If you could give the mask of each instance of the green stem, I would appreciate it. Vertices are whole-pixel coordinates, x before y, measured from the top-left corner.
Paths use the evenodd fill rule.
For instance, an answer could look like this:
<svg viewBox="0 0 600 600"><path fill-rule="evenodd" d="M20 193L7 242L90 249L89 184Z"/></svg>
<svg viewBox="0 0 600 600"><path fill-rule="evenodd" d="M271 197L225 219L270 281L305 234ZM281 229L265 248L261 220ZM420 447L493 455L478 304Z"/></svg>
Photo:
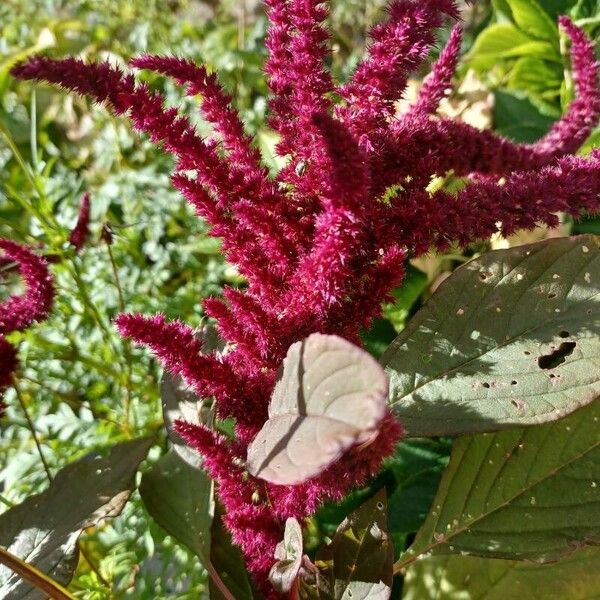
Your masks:
<svg viewBox="0 0 600 600"><path fill-rule="evenodd" d="M79 551L82 556L89 566L91 570L95 573L99 580L106 589L111 590L111 586L101 574L98 567L93 563L90 557L81 542L80 540L78 544Z"/></svg>
<svg viewBox="0 0 600 600"><path fill-rule="evenodd" d="M27 563L11 553L7 550L0 547L0 563L3 564L23 579L29 582L45 594L43 596L56 600L77 600L75 596L71 595L67 590L58 583L40 571L32 565Z"/></svg>
<svg viewBox="0 0 600 600"><path fill-rule="evenodd" d="M127 376L125 402L125 430L128 434L130 430L130 415L132 400L133 376L133 364L130 341L126 338L123 342L127 369ZM110 242L106 244L115 284L118 293L119 307L120 312L124 313L126 308L125 303L123 290L120 279L117 266Z"/></svg>
<svg viewBox="0 0 600 600"><path fill-rule="evenodd" d="M14 507L16 505L10 501L1 494L0 495L0 502L9 508L9 509Z"/></svg>
<svg viewBox="0 0 600 600"><path fill-rule="evenodd" d="M35 442L36 447L46 474L50 484L53 480L53 478L46 460L33 422L31 418L25 402L22 396L19 386L14 383L14 387L18 401L27 421L29 429Z"/></svg>
<svg viewBox="0 0 600 600"><path fill-rule="evenodd" d="M81 300L84 305L89 311L93 319L104 334L106 343L111 347L116 356L119 354L115 346L112 332L104 321L97 308L91 299L87 291L86 285L84 281L76 257L71 263L70 268L71 274L76 283Z"/></svg>
<svg viewBox="0 0 600 600"><path fill-rule="evenodd" d="M34 173L38 173L38 158L37 135L37 108L36 93L34 88L31 95L30 112L31 125L30 128L30 137L31 157Z"/></svg>

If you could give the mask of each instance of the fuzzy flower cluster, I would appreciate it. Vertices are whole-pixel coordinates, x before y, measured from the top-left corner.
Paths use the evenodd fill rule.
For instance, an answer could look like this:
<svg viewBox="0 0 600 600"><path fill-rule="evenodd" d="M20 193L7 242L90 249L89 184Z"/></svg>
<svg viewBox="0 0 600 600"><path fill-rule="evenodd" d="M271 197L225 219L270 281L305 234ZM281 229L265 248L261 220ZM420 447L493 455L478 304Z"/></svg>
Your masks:
<svg viewBox="0 0 600 600"><path fill-rule="evenodd" d="M6 408L2 402L2 393L12 382L13 375L18 366L17 353L13 345L6 340L5 335L15 331L23 331L36 321L45 319L51 310L54 294L53 284L46 261L32 253L28 248L8 240L0 240L0 249L3 253L1 263L7 271L13 264L17 268L27 288L23 295L11 296L5 301L0 303L0 417Z"/></svg>
<svg viewBox="0 0 600 600"><path fill-rule="evenodd" d="M556 225L559 210L577 217L598 210L600 186L600 153L584 159L573 155L598 121L600 106L597 65L592 44L566 17L559 22L570 38L576 97L563 117L538 143L521 145L434 114L450 84L460 51L461 31L456 27L413 107L400 117L395 111L411 73L423 63L435 42L435 30L458 14L453 0L392 0L387 20L374 28L366 55L347 84L338 85L328 70L330 44L325 22L328 10L324 0L265 0L270 24L266 43L269 53L266 70L271 91L270 124L280 135L278 152L288 163L272 178L215 75L186 59L144 55L130 64L174 78L192 96L200 96L202 115L214 125L215 136L203 140L185 117L132 75L105 63L33 58L12 70L16 77L50 82L108 105L176 157L173 183L222 240L225 255L248 281L244 289L225 289L224 298L204 300L205 313L214 318L229 350L223 355L205 352L189 326L157 316L123 315L116 322L122 334L150 347L170 372L183 376L201 397L214 396L219 417L236 419L235 441L204 427L180 423L177 431L204 456L204 466L217 483L218 495L226 510L225 522L267 597L277 595L268 587L267 575L287 517L305 518L327 499L337 499L375 472L397 442L402 429L388 413L379 436L368 448L354 451L314 479L295 487L271 485L248 476L244 468L247 447L264 423L276 373L290 345L314 332L336 334L358 344L360 330L369 326L392 288L402 281L406 257L484 238L500 230L504 235L540 224ZM427 190L432 179L450 172L468 178L469 184L457 194Z"/></svg>

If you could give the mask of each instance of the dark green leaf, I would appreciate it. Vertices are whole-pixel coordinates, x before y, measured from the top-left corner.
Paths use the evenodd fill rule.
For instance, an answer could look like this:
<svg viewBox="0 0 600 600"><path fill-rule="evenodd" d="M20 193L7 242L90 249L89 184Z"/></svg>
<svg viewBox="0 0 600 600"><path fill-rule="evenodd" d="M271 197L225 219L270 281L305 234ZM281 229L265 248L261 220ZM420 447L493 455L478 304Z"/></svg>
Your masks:
<svg viewBox="0 0 600 600"><path fill-rule="evenodd" d="M236 600L252 600L255 596L249 578L242 555L238 547L233 545L230 534L225 527L222 520L223 510L217 502L211 530L211 563L227 588ZM222 600L223 596L211 578L210 585L210 600Z"/></svg>
<svg viewBox="0 0 600 600"><path fill-rule="evenodd" d="M144 473L140 486L140 494L148 511L154 520L179 542L186 546L199 557L206 566L210 555L210 531L214 509L212 480L201 470L193 467L171 448L166 455L162 456L152 468Z"/></svg>
<svg viewBox="0 0 600 600"><path fill-rule="evenodd" d="M464 553L487 557L547 562L559 559L586 545L600 544L600 402L596 401L589 406L560 421L536 427L486 434L467 435L456 442L430 513L410 549L399 559L398 568L410 564L424 553Z"/></svg>
<svg viewBox="0 0 600 600"><path fill-rule="evenodd" d="M13 554L34 566L62 584L69 583L77 562L78 554L77 541L83 530L97 524L104 519L118 516L135 488L135 475L139 465L146 456L153 442L151 438L143 438L114 445L107 456L103 458L94 453L62 469L45 492L28 498L21 504L0 515L0 545L5 547ZM35 600L44 598L43 594L5 568L0 567L0 597L15 600Z"/></svg>
<svg viewBox="0 0 600 600"><path fill-rule="evenodd" d="M382 358L390 377L390 399L392 408L409 436L418 437L484 431L553 421L593 401L600 393L600 372L597 367L600 354L600 251L592 235L573 238L553 239L530 245L491 252L462 266L449 277L408 325Z"/></svg>
<svg viewBox="0 0 600 600"><path fill-rule="evenodd" d="M443 471L447 465L452 443L448 440L415 439L402 441L397 447L393 456L388 462L395 478L395 490L388 498L389 529L397 555L405 546L407 536L415 533L424 522L435 496Z"/></svg>
<svg viewBox="0 0 600 600"><path fill-rule="evenodd" d="M391 592L392 578L393 548L387 530L387 506L385 490L381 490L376 495L347 517L340 525L330 545L318 553L316 565L322 570L314 585L303 584L304 589L302 593L305 597L342 599L381 600L388 599Z"/></svg>
<svg viewBox="0 0 600 600"><path fill-rule="evenodd" d="M543 114L526 98L503 91L496 91L494 95L494 128L498 133L515 141L527 143L534 142L547 133L554 121L552 117Z"/></svg>

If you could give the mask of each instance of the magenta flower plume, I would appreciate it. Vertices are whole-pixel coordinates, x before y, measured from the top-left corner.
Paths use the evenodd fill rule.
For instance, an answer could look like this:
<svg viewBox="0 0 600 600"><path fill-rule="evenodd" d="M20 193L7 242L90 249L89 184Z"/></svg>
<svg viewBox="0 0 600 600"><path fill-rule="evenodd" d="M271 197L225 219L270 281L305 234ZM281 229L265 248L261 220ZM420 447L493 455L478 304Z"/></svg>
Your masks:
<svg viewBox="0 0 600 600"><path fill-rule="evenodd" d="M0 334L0 418L4 415L5 409L5 405L3 401L3 393L7 387L11 385L12 381L12 376L18 365L16 349L2 336Z"/></svg>
<svg viewBox="0 0 600 600"><path fill-rule="evenodd" d="M4 259L15 263L17 268L27 287L26 291L23 295L10 297L0 305L0 417L4 412L5 407L2 400L3 392L12 382L12 377L18 366L16 349L6 340L4 336L14 331L22 331L36 321L46 319L52 307L54 292L52 279L45 261L31 252L28 248L8 240L0 239L0 247L4 252Z"/></svg>
<svg viewBox="0 0 600 600"><path fill-rule="evenodd" d="M440 55L431 72L425 79L419 93L416 103L411 107L407 116L409 117L419 114L425 115L435 113L438 108L441 101L448 93L451 87L453 77L457 67L461 47L462 37L462 29L460 25L456 25L451 32L448 42Z"/></svg>
<svg viewBox="0 0 600 600"><path fill-rule="evenodd" d="M52 279L45 261L31 252L28 248L8 240L0 240L0 249L4 251L5 256L14 261L18 266L19 271L27 287L26 291L23 295L10 297L6 302L0 304L0 334L6 334L15 331L22 331L36 321L46 319L52 307L54 292Z"/></svg>
<svg viewBox="0 0 600 600"><path fill-rule="evenodd" d="M74 247L77 253L81 251L85 244L89 236L90 210L90 196L87 192L82 195L77 222L70 235L70 242Z"/></svg>
<svg viewBox="0 0 600 600"><path fill-rule="evenodd" d="M106 64L34 58L13 68L13 74L23 79L45 80L108 105L116 114L123 114L177 159L172 181L221 240L226 257L247 280L247 286L204 301L205 312L214 319L227 348L220 354L206 352L189 327L159 316L123 315L116 320L121 334L148 346L171 372L182 375L200 396L215 396L218 417L235 417L237 438L231 441L204 427L180 423L177 431L201 454L226 511L225 523L242 549L264 595L276 598L266 579L286 517L306 518L326 499L338 499L374 474L401 436L401 426L388 413L376 440L366 448L354 449L319 476L298 486L275 486L253 478L243 469L247 448L267 420L267 408L279 368L290 345L314 332L336 334L358 343L361 329L369 327L392 290L403 278L406 258L457 242L464 245L498 231L507 234L542 223L555 225L558 210L579 217L599 210L600 153L586 158L572 156L600 118L600 97L597 64L592 43L566 18L560 24L570 37L576 96L563 118L537 144L518 144L432 114L451 83L460 48L460 30L455 27L416 103L404 117L396 118L395 103L402 95L411 72L422 65L435 41L435 29L457 14L453 0L394 0L387 20L373 29L367 53L346 85L337 85L328 69L330 45L326 27L327 3L319 0L266 0L269 25L266 43L269 54L265 68L270 89L270 124L282 137L277 152L288 160L279 173L270 177L231 102L214 75L182 58L143 56L131 64L172 77L192 95L199 95L203 115L214 127L214 135L203 140L188 120L132 76ZM456 195L426 190L432 178L450 171L469 178L467 186Z"/></svg>

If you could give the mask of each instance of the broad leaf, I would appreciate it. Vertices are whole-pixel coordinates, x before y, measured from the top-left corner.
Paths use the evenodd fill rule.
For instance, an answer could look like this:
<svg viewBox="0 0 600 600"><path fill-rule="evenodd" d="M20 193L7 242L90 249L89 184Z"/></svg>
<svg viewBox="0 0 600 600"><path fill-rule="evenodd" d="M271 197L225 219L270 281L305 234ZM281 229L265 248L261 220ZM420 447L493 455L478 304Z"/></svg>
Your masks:
<svg viewBox="0 0 600 600"><path fill-rule="evenodd" d="M200 558L204 565L208 564L210 553L210 533L214 509L212 481L202 470L192 467L172 447L167 454L161 457L151 469L144 473L140 486L140 494L149 513L156 522L179 542L185 545Z"/></svg>
<svg viewBox="0 0 600 600"><path fill-rule="evenodd" d="M427 520L419 532L412 546L398 561L397 569L407 566L424 553L464 553L487 557L538 561L545 562L557 560L586 544L600 545L600 402L596 401L589 406L560 421L540 426L488 434L466 436L457 441Z"/></svg>
<svg viewBox="0 0 600 600"><path fill-rule="evenodd" d="M311 584L305 582L301 583L301 596L309 598L323 598L335 600L359 599L364 600L385 600L390 597L392 580L393 547L387 531L387 505L385 491L381 491L346 518L340 525L330 545L317 554L316 566L320 568L316 580Z"/></svg>
<svg viewBox="0 0 600 600"><path fill-rule="evenodd" d="M78 558L77 541L83 530L120 513L135 488L135 473L153 443L152 439L144 438L118 444L111 448L109 454L103 458L94 453L62 469L46 491L28 498L21 504L0 515L0 545L63 585L70 581ZM0 567L0 597L15 600L35 600L44 598L43 594L5 568Z"/></svg>
<svg viewBox="0 0 600 600"><path fill-rule="evenodd" d="M273 566L269 575L269 579L276 590L282 593L286 593L290 591L297 577L301 567L303 554L303 543L302 528L296 519L292 518L287 518L286 523L283 541L278 543L275 552L275 557L277 561Z"/></svg>
<svg viewBox="0 0 600 600"><path fill-rule="evenodd" d="M377 429L385 413L388 387L387 378L382 368L369 354L337 336L315 334L291 346L283 364L283 373L275 388L269 407L269 418L248 449L248 471L255 476L277 484L294 485L317 475L354 445L366 443L378 434Z"/></svg>
<svg viewBox="0 0 600 600"><path fill-rule="evenodd" d="M600 561L600 548L586 548L557 563L542 565L519 561L495 560L463 556L447 556L433 557L414 564L408 569L404 584L404 600L439 600L443 589L443 600L508 600L513 599L536 600L595 600L600 597L600 578L598 572Z"/></svg>
<svg viewBox="0 0 600 600"><path fill-rule="evenodd" d="M240 549L232 543L231 536L222 522L223 509L217 502L211 530L211 563L223 584L236 600L251 600L255 597ZM223 596L212 578L209 582L211 600L222 600Z"/></svg>
<svg viewBox="0 0 600 600"><path fill-rule="evenodd" d="M389 530L397 555L405 548L407 537L415 533L425 521L435 496L444 470L448 463L451 444L449 440L414 439L401 441L396 448L394 455L386 463L392 471L395 481L393 492L388 492L388 522Z"/></svg>
<svg viewBox="0 0 600 600"><path fill-rule="evenodd" d="M515 22L520 29L530 35L536 38L550 41L558 46L558 33L557 26L536 0L507 0L509 5Z"/></svg>
<svg viewBox="0 0 600 600"><path fill-rule="evenodd" d="M382 359L390 375L390 399L394 412L410 436L454 435L469 432L494 430L555 420L594 400L600 393L600 252L593 236L556 239L529 245L491 252L461 267L447 279L391 346Z"/></svg>
<svg viewBox="0 0 600 600"><path fill-rule="evenodd" d="M471 50L465 59L474 68L478 70L483 70L491 68L505 52L513 52L515 48L522 46L531 42L531 38L518 29L513 25L509 23L498 23L485 28L477 38Z"/></svg>

